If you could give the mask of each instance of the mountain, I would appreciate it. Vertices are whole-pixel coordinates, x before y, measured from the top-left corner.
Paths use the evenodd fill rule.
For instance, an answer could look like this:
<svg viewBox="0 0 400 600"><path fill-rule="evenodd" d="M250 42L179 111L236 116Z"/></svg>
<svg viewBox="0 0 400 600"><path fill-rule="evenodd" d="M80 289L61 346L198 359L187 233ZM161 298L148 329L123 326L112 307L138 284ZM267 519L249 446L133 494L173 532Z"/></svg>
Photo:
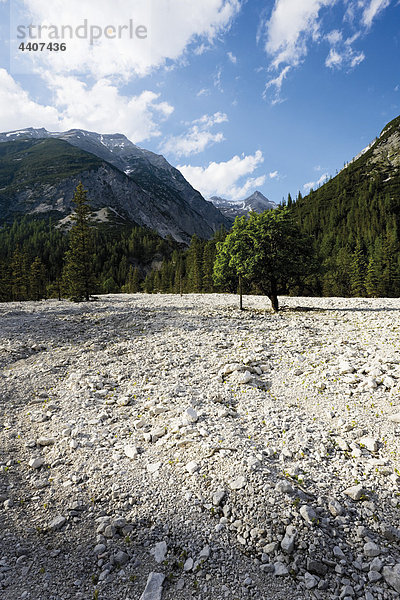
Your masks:
<svg viewBox="0 0 400 600"><path fill-rule="evenodd" d="M294 206L294 211L304 231L314 237L319 254L322 271L320 278L320 292L329 295L397 295L400 291L400 116L386 125L378 137L333 178L304 198L299 197Z"/></svg>
<svg viewBox="0 0 400 600"><path fill-rule="evenodd" d="M240 202L234 202L215 196L210 199L213 204L227 217L232 221L238 216L243 216L248 214L253 211L259 213L278 207L275 203L269 200L260 192L256 191L252 195Z"/></svg>
<svg viewBox="0 0 400 600"><path fill-rule="evenodd" d="M210 238L219 227L230 227L230 221L219 212L211 202L207 202L164 157L138 147L121 134L105 135L76 129L60 133L51 133L44 129L28 129L0 134L0 220L7 220L19 214L32 213L52 213L57 218L64 218L72 211L71 201L76 184L81 180L87 189L94 209L101 213L101 218L112 217L150 227L165 237L169 234L177 240L187 242L194 233L203 238Z"/></svg>

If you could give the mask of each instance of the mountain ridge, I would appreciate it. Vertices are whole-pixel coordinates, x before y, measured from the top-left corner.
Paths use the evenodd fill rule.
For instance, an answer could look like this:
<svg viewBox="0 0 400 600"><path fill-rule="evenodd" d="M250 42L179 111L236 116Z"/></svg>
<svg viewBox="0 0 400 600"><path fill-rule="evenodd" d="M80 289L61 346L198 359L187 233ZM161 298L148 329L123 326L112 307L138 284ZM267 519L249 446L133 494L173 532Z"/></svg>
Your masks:
<svg viewBox="0 0 400 600"><path fill-rule="evenodd" d="M186 181L180 172L167 162L164 157L138 147L122 134L100 134L79 129L73 129L66 132L49 132L45 129L28 128L23 130L0 133L0 147L25 141L37 142L41 140L49 142L60 141L81 152L85 152L108 164L109 168L103 166L108 173L108 192L104 197L105 204L101 207L99 197L95 209L105 208L111 195L113 208L118 210L118 194L112 192L113 180L110 167L117 170L133 183L124 185L123 196L120 200L129 219L136 224L143 224L156 230L164 237L169 234L178 241L187 243L194 233L204 238L210 238L220 226L229 227L230 222L220 212ZM69 210L73 191L69 185L64 210ZM36 189L36 196L48 195L48 191ZM49 156L49 171L54 171L51 162L54 158ZM140 217L133 213L140 203ZM7 191L3 189L3 201L0 200L4 212L4 197ZM89 184L96 184L96 180L89 178ZM21 203L16 202L20 210L24 212ZM129 197L132 210L127 210ZM96 192L90 189L91 195L99 196ZM66 193L63 185L59 193ZM82 179L88 179L82 170ZM58 193L57 189L53 189L54 195ZM144 199L148 206L147 214ZM102 185L103 193L106 186Z"/></svg>
<svg viewBox="0 0 400 600"><path fill-rule="evenodd" d="M275 202L271 201L263 195L260 191L256 190L255 192L243 200L239 201L232 201L216 196L210 198L211 202L226 216L232 221L238 216L244 216L248 214L252 211L257 212L261 212L268 210L275 209L277 206Z"/></svg>

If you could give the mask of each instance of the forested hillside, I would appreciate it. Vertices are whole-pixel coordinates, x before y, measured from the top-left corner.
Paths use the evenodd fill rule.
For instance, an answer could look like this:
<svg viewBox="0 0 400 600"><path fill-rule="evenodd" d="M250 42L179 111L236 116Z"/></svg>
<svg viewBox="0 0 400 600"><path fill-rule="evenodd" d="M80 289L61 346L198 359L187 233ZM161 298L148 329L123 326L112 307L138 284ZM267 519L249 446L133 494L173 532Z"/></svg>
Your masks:
<svg viewBox="0 0 400 600"><path fill-rule="evenodd" d="M400 214L400 116L386 126L377 140L368 150L325 184L305 197L299 197L292 207L304 232L313 236L320 264L320 269L314 284L315 293L323 295L346 296L400 296L400 243L399 236Z"/></svg>
<svg viewBox="0 0 400 600"><path fill-rule="evenodd" d="M51 220L26 217L4 226L0 231L0 301L35 299L63 295L62 282L62 273L69 244L69 233L56 228ZM107 293L123 291L125 285L129 282L132 289L132 281L144 281L147 273L161 264L164 259L170 259L174 252L179 254L181 246L171 239L164 240L151 230L137 227L127 227L119 229L100 224L92 229L92 247L93 269L96 280L96 293Z"/></svg>
<svg viewBox="0 0 400 600"><path fill-rule="evenodd" d="M288 207L301 233L313 240L315 260L311 260L309 271L300 277L288 279L280 293L297 295L395 297L400 295L400 116L386 126L376 141L324 185L303 198L300 194L294 202L288 197ZM228 231L221 227L209 241L193 234L189 246L173 240L171 236L163 237L151 229L133 224L100 222L98 218L90 223L90 269L94 279L93 293L144 292L152 293L220 292L237 292L238 286L237 276L217 286L213 274L218 242L224 241ZM0 301L19 300L64 296L68 297L63 272L70 247L71 235L69 228L47 216L36 213L4 222L0 230ZM45 142L34 140L0 144L1 161L0 182L3 188L18 190L18 181L21 177L35 189L37 179L48 184L62 172L82 168L82 160L95 161L87 168L96 167L98 158L87 154L63 141L50 139ZM256 273L252 278L243 278L243 293L259 293L262 286ZM53 144L60 161L49 166L47 160L49 144ZM92 210L91 192L89 188L88 201ZM19 163L21 152L25 159Z"/></svg>

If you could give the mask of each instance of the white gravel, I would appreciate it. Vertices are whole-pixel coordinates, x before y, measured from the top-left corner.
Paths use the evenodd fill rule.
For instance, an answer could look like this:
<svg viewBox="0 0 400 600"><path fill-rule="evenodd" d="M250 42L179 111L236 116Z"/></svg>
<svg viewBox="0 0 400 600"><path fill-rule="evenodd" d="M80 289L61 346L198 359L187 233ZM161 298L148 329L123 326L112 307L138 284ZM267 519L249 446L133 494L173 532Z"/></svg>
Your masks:
<svg viewBox="0 0 400 600"><path fill-rule="evenodd" d="M30 600L117 600L250 599L263 600L337 599L392 600L400 594L400 382L400 299L281 298L282 313L270 313L268 299L246 296L244 312L237 310L237 298L229 295L106 295L87 305L53 301L0 304L0 598Z"/></svg>

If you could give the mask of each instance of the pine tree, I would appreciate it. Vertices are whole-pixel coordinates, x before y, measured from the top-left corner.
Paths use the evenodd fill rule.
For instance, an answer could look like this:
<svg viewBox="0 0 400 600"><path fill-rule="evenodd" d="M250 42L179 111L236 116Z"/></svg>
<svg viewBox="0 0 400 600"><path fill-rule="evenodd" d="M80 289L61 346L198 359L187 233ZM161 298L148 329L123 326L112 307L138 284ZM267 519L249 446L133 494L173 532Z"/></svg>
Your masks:
<svg viewBox="0 0 400 600"><path fill-rule="evenodd" d="M366 276L365 283L366 290L368 297L379 297L379 275L378 266L376 261L373 255L371 255L368 263L367 272Z"/></svg>
<svg viewBox="0 0 400 600"><path fill-rule="evenodd" d="M172 263L169 261L164 260L161 267L160 276L160 285L162 293L170 293L173 287L173 283L174 269Z"/></svg>
<svg viewBox="0 0 400 600"><path fill-rule="evenodd" d="M365 296L366 291L365 287L366 271L366 266L364 254L360 240L357 240L357 244L352 256L350 277L351 291L352 295L357 297L361 297Z"/></svg>
<svg viewBox="0 0 400 600"><path fill-rule="evenodd" d="M382 281L384 288L383 294L382 295L394 297L399 294L400 280L400 274L398 270L398 257L400 250L400 245L397 236L397 228L395 220L393 218L391 225L388 224L382 247L382 260L383 264L382 275Z"/></svg>
<svg viewBox="0 0 400 600"><path fill-rule="evenodd" d="M187 255L187 281L188 291L191 292L198 293L202 291L202 285L203 271L202 267L203 255L203 245L200 239L195 235L193 235Z"/></svg>
<svg viewBox="0 0 400 600"><path fill-rule="evenodd" d="M206 243L204 248L203 255L203 291L207 293L214 293L213 269L216 253L216 245L213 239Z"/></svg>
<svg viewBox="0 0 400 600"><path fill-rule="evenodd" d="M184 286L184 278L185 274L184 269L184 258L183 253L178 251L174 251L172 255L171 261L173 269L173 285L172 289L173 293L182 295Z"/></svg>
<svg viewBox="0 0 400 600"><path fill-rule="evenodd" d="M154 281L155 271L152 271L146 275L144 282L144 289L145 293L154 293L155 289L154 288Z"/></svg>
<svg viewBox="0 0 400 600"><path fill-rule="evenodd" d="M30 268L29 279L29 294L31 299L38 301L45 297L46 293L46 272L45 267L40 258L36 257Z"/></svg>
<svg viewBox="0 0 400 600"><path fill-rule="evenodd" d="M28 300L29 277L28 260L26 253L22 252L18 245L13 254L11 262L11 284L12 296L14 300Z"/></svg>
<svg viewBox="0 0 400 600"><path fill-rule="evenodd" d="M0 302L6 302L12 300L11 279L11 274L9 266L5 261L0 262Z"/></svg>
<svg viewBox="0 0 400 600"><path fill-rule="evenodd" d="M126 283L123 287L122 292L130 294L137 293L141 290L140 281L140 273L138 268L131 265L129 269L128 275Z"/></svg>
<svg viewBox="0 0 400 600"><path fill-rule="evenodd" d="M84 300L89 301L90 297L94 290L95 282L93 271L93 261L92 234L90 226L91 211L87 197L87 191L80 182L76 190L73 200L75 207L75 211L72 216L73 224L70 233L70 247L66 255L66 262L63 274L64 285L69 296L77 301Z"/></svg>

